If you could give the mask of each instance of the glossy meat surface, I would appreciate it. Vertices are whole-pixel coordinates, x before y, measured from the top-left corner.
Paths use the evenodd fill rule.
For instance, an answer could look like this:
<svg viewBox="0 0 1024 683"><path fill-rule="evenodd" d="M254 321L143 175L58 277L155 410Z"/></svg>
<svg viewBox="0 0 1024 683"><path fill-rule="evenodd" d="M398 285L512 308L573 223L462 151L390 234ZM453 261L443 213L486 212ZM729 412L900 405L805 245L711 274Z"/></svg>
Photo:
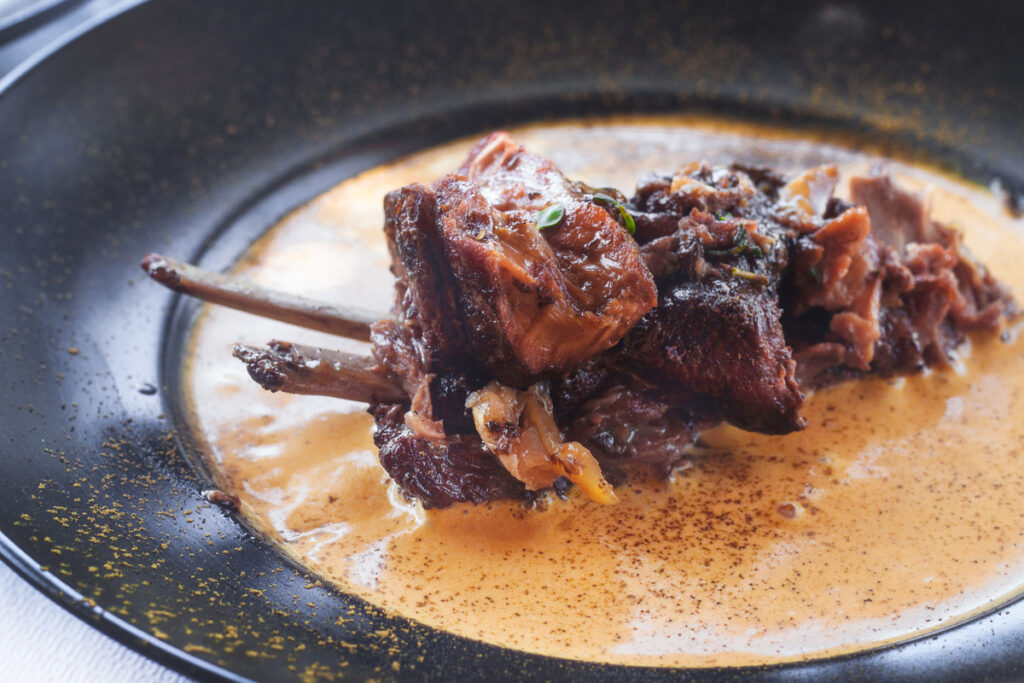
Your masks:
<svg viewBox="0 0 1024 683"><path fill-rule="evenodd" d="M561 372L614 345L640 317L656 305L654 285L634 243L607 211L589 202L573 201L560 225L540 231L534 226L535 212L518 210L502 212L490 206L470 181L448 176L438 184L438 217L452 271L461 284L462 311L471 335L471 346L490 354L489 370L509 384L520 384L533 377Z"/></svg>
<svg viewBox="0 0 1024 683"><path fill-rule="evenodd" d="M462 170L468 175L446 175L431 189L416 184L391 193L385 203L385 227L397 279L397 312L402 320L419 327L429 369L479 366L506 383L524 386L543 376L555 375L614 345L656 302L656 288L635 243L608 210L591 201L585 191L562 176L550 161L528 153L504 134L495 134L476 148ZM565 213L559 224L539 230L536 224L538 211L557 202Z"/></svg>

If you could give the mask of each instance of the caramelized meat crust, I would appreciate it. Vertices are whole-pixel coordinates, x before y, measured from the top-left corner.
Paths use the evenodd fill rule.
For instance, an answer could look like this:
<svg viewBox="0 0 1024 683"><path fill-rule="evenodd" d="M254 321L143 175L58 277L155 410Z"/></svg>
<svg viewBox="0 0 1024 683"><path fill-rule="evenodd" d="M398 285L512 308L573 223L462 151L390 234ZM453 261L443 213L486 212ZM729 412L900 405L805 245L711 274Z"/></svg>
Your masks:
<svg viewBox="0 0 1024 683"><path fill-rule="evenodd" d="M557 375L617 343L636 321L656 305L656 288L635 243L607 209L595 204L581 187L566 180L550 161L530 154L504 134L494 134L475 149L462 169L465 175L445 175L432 190L416 184L387 195L385 228L396 277L396 309L403 323L419 327L428 371L478 366L505 383L523 387L543 377ZM557 202L565 213L560 223L540 231L536 225L538 211Z"/></svg>
<svg viewBox="0 0 1024 683"><path fill-rule="evenodd" d="M384 200L384 229L392 261L391 269L396 279L396 313L401 324L416 328L417 348L423 355L423 364L428 367L436 366L455 368L465 365L466 337L461 320L458 296L459 284L449 268L436 216L436 197L433 190L423 185L413 184L388 193Z"/></svg>
<svg viewBox="0 0 1024 683"><path fill-rule="evenodd" d="M597 205L564 197L565 216L560 225L538 232L533 211L494 209L470 181L448 176L438 184L438 220L452 272L461 285L460 305L470 334L470 346L488 354L488 371L507 384L520 385L534 378L564 372L588 358L615 345L634 323L657 304L654 285L635 245L621 226Z"/></svg>
<svg viewBox="0 0 1024 683"><path fill-rule="evenodd" d="M782 434L803 428L805 421L799 414L803 396L795 379L795 366L783 336L775 298L768 292L751 291L751 285L719 280L712 282L681 282L673 285L661 298L656 312L644 318L629 335L624 350L647 378L657 382L666 398L692 400L691 394L706 398L706 408L739 427L763 433Z"/></svg>

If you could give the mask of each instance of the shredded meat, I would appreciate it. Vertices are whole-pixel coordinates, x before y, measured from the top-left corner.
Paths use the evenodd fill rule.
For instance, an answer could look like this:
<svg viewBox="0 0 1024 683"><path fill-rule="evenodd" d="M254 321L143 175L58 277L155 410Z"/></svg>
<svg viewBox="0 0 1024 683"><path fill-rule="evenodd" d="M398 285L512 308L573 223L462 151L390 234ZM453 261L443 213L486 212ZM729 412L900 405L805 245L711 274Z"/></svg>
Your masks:
<svg viewBox="0 0 1024 683"><path fill-rule="evenodd" d="M964 246L958 231L930 220L922 197L897 187L883 168L876 168L871 176L851 178L852 206L826 221L821 227L795 239L790 296L785 303L792 315L787 335L796 350L800 381L809 386L820 386L854 374L873 373L885 376L916 371L927 364L947 364L967 330L997 329L1004 319L1018 315L1017 307L1005 286L995 280Z"/></svg>

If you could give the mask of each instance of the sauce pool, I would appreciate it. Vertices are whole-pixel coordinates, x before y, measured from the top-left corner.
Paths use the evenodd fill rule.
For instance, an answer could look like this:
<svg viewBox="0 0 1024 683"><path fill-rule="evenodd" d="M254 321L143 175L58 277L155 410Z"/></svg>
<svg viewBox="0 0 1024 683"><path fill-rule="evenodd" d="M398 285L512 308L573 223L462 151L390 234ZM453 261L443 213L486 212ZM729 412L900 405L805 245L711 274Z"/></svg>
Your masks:
<svg viewBox="0 0 1024 683"><path fill-rule="evenodd" d="M1019 593L1024 580L1024 343L977 336L963 346L955 366L900 379L851 382L814 393L806 403L807 430L778 438L721 427L704 434L703 458L670 480L642 480L617 488L618 506L593 505L575 490L566 502L554 496L533 509L512 501L427 511L401 499L377 462L365 406L343 400L265 393L230 353L234 342L262 345L274 338L368 353L368 346L221 308L206 307L194 329L186 378L194 430L208 444L204 456L223 490L239 495L244 516L297 559L347 590L412 619L474 639L542 654L603 662L675 666L752 665L804 659L860 650L925 633L981 612ZM280 290L387 311L393 294L380 203L385 192L411 182L429 182L459 165L474 141L464 140L421 153L350 179L285 218L255 245L234 273ZM712 121L658 117L536 125L509 131L531 150L549 156L572 178L629 192L644 171L669 172L693 159L767 164L788 172L819 163L836 163L844 177L867 171L877 158L857 151L780 132ZM970 249L1020 297L1024 292L1024 231L1001 211L994 197L930 171L892 161L891 170L900 184L929 192L933 218L960 226Z"/></svg>

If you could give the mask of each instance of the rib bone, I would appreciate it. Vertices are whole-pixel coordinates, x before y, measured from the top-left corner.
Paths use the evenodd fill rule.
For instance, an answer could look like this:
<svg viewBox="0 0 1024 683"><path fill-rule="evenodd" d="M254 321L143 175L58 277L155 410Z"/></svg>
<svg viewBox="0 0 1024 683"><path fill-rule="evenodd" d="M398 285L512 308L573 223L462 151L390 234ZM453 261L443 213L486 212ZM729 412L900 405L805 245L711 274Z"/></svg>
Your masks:
<svg viewBox="0 0 1024 683"><path fill-rule="evenodd" d="M320 395L376 404L408 401L408 397L388 373L382 372L374 359L338 351L333 351L280 341L271 341L268 348L264 349L239 344L235 346L233 354L245 363L251 377L265 389L295 394Z"/></svg>
<svg viewBox="0 0 1024 683"><path fill-rule="evenodd" d="M144 258L141 265L151 278L170 289L196 297L205 301L226 306L259 316L271 318L303 327L362 341L369 341L371 324L388 316L357 308L337 306L263 288L257 285L210 272L151 252Z"/></svg>

